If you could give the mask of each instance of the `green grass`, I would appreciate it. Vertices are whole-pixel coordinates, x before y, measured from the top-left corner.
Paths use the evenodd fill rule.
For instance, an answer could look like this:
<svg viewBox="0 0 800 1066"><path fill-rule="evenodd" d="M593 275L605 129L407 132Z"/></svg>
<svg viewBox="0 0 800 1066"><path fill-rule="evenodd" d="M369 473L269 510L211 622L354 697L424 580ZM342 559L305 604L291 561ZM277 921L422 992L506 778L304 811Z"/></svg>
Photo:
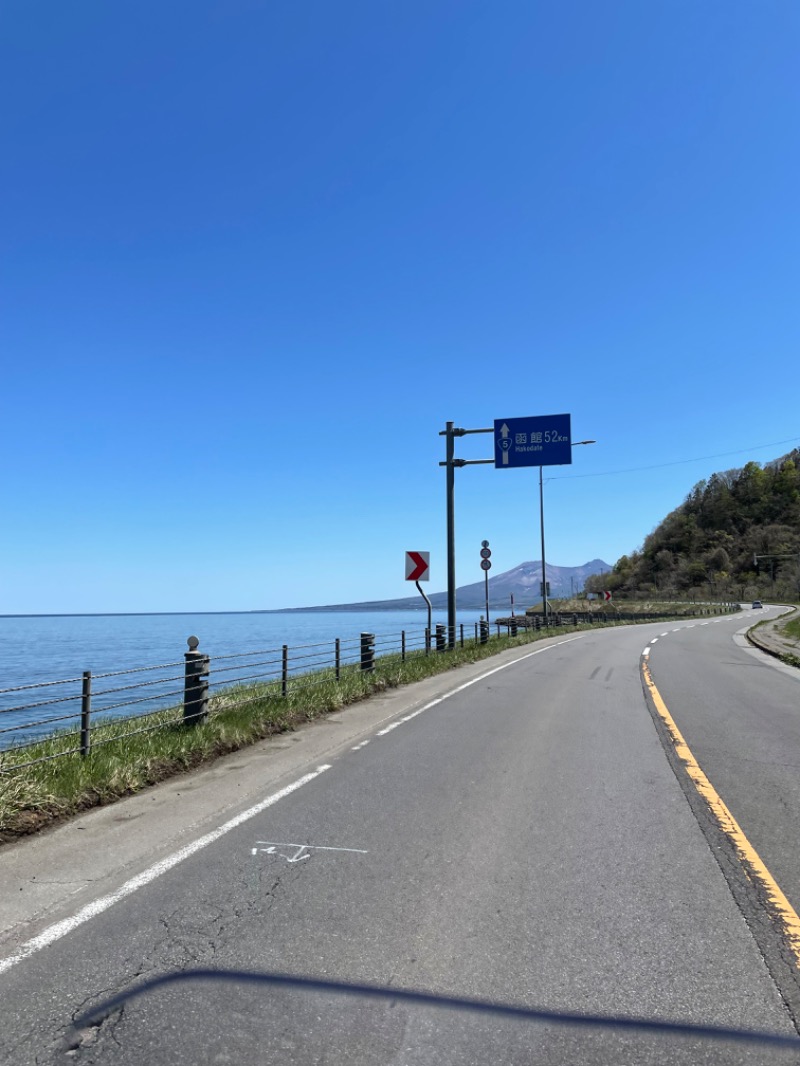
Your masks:
<svg viewBox="0 0 800 1066"><path fill-rule="evenodd" d="M185 772L276 733L286 731L382 691L417 681L467 663L472 663L535 640L589 626L563 626L558 630L521 631L517 637L493 636L486 645L470 643L445 653L410 651L403 662L399 653L376 658L374 672L362 672L357 665L343 667L338 682L332 669L292 678L285 699L278 683L233 686L210 696L208 719L192 727L183 724L181 707L170 708L136 721L116 718L91 730L92 753L86 759L78 753L64 754L76 746L76 738L55 734L24 749L0 752L0 844L87 809L112 802L176 774ZM48 760L31 766L20 765L38 759Z"/></svg>
<svg viewBox="0 0 800 1066"><path fill-rule="evenodd" d="M782 626L784 633L794 639L800 640L800 614L797 614Z"/></svg>
<svg viewBox="0 0 800 1066"><path fill-rule="evenodd" d="M560 612L565 615L589 612L595 617L613 619L617 612L626 615L644 616L650 614L656 615L667 614L671 617L692 616L700 610L706 609L709 605L687 601L633 600L617 599L607 603L598 600L590 601L576 598L549 601L554 613ZM527 609L526 613L536 616L541 614L541 607Z"/></svg>

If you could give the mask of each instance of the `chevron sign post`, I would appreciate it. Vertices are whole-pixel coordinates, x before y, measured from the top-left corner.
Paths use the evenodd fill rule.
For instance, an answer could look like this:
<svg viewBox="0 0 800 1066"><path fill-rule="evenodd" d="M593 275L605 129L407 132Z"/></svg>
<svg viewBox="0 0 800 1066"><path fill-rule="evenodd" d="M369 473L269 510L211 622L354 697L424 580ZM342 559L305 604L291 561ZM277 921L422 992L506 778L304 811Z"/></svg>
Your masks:
<svg viewBox="0 0 800 1066"><path fill-rule="evenodd" d="M406 551L405 556L405 580L414 581L417 589L427 605L428 624L425 633L425 646L427 655L430 648L430 640L432 624L432 606L430 600L421 587L419 581L430 581L430 552Z"/></svg>

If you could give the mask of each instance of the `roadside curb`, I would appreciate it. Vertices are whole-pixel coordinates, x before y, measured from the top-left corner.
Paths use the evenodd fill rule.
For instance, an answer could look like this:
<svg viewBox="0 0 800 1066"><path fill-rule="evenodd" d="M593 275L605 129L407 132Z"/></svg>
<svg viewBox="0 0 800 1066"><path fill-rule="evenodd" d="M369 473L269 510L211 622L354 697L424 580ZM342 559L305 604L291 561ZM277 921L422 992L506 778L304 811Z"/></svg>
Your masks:
<svg viewBox="0 0 800 1066"><path fill-rule="evenodd" d="M782 614L779 618L767 620L758 623L746 631L745 637L751 645L792 667L800 668L800 642L776 634L776 627L786 620L786 614ZM786 607L788 611L796 612L798 607L787 604L778 606Z"/></svg>

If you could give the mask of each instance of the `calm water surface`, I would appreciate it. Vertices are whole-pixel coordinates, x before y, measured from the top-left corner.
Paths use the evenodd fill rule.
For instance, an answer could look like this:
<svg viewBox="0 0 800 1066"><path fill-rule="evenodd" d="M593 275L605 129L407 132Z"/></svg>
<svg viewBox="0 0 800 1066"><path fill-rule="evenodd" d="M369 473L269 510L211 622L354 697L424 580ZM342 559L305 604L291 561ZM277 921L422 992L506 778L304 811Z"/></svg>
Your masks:
<svg viewBox="0 0 800 1066"><path fill-rule="evenodd" d="M282 614L184 614L0 617L0 727L35 721L56 713L62 707L46 705L40 709L10 710L64 693L75 693L63 710L77 711L82 671L91 670L93 675L148 666L175 664L166 674L181 676L188 637L195 634L200 640L199 650L211 656L213 674L215 657L261 651L278 651L284 643L296 650L302 645L330 642L332 652L334 639L356 641L362 631L376 634L379 654L381 637L399 643L401 631L406 630L408 640L421 639L427 620L427 611L420 610L368 612L310 612ZM0 734L0 748L53 727L42 726L31 731ZM74 684L12 693L2 690L57 681L74 678ZM458 616L469 636L481 613L467 610ZM446 622L446 611L433 611L433 623ZM93 698L93 709L102 710L103 698ZM163 689L172 692L181 685L174 682ZM105 682L123 684L137 677Z"/></svg>
<svg viewBox="0 0 800 1066"><path fill-rule="evenodd" d="M189 635L200 637L200 650L212 656L280 647L358 637L362 631L383 635L399 635L401 630L424 631L428 614L423 610L367 612L316 612L281 614L184 614L0 617L0 689L23 684L80 676L84 669L99 673L155 664L181 662ZM458 619L471 627L481 615L477 611L461 613ZM446 622L446 611L433 611L433 622Z"/></svg>

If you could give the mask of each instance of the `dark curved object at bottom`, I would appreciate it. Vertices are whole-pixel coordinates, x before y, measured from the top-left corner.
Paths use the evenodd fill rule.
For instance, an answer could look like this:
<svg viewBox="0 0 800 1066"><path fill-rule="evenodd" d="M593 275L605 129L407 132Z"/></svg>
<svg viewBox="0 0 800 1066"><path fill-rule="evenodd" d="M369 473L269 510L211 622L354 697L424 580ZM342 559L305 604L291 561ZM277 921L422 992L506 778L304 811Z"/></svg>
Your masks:
<svg viewBox="0 0 800 1066"><path fill-rule="evenodd" d="M102 1002L74 1019L71 1029L74 1034L86 1027L99 1025L117 1009L159 988L182 983L236 984L279 988L406 1003L411 1005L482 1014L576 1027L647 1032L656 1034L698 1037L708 1040L755 1044L790 1049L800 1053L800 1036L789 1037L769 1032L690 1024L633 1017L549 1011L476 999L439 996L427 992L375 985L323 980L280 973L228 970L216 970L198 968L166 974L139 984Z"/></svg>

